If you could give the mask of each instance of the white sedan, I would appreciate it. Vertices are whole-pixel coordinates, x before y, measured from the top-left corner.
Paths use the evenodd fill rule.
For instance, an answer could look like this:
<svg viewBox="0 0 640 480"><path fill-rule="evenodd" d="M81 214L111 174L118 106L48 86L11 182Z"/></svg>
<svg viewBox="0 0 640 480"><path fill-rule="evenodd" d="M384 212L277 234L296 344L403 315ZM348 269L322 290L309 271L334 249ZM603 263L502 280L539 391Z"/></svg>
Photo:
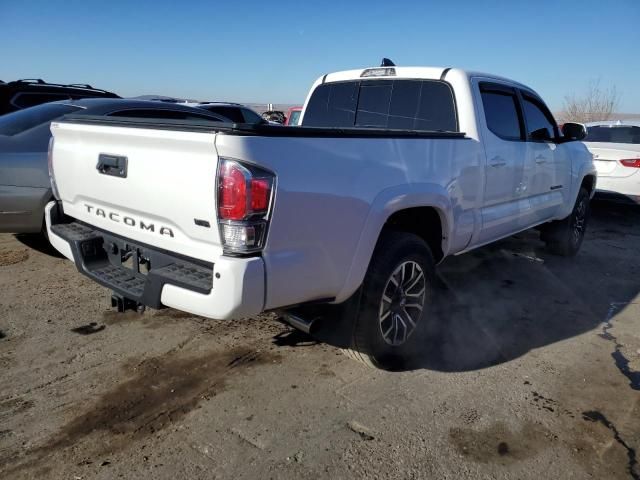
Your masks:
<svg viewBox="0 0 640 480"><path fill-rule="evenodd" d="M595 165L598 171L597 192L622 199L626 198L640 204L640 121L607 121L587 123L587 136L584 141L586 146L593 155Z"/></svg>

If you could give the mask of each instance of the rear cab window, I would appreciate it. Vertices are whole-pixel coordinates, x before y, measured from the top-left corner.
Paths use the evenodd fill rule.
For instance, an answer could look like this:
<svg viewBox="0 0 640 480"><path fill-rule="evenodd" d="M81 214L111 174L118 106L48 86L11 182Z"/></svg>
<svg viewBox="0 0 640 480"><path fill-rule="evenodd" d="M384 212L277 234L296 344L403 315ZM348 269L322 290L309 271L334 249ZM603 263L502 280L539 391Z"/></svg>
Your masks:
<svg viewBox="0 0 640 480"><path fill-rule="evenodd" d="M301 125L306 126L332 128L347 128L349 127L458 132L457 115L453 91L448 83L438 80L400 79L387 79L383 80L356 80L323 84L318 86L311 95Z"/></svg>

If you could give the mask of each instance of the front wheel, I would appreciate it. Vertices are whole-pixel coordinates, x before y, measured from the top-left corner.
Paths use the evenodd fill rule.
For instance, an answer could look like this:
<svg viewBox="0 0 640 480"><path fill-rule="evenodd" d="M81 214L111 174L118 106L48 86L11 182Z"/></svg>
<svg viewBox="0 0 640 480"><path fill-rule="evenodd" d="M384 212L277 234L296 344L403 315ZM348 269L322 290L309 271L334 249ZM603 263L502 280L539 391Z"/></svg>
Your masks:
<svg viewBox="0 0 640 480"><path fill-rule="evenodd" d="M583 186L579 192L572 213L566 218L560 221L553 222L544 226L541 238L546 244L549 251L555 254L565 256L575 256L579 250L583 241L585 234L590 212L589 197L589 193Z"/></svg>
<svg viewBox="0 0 640 480"><path fill-rule="evenodd" d="M356 315L351 341L349 355L369 365L387 369L407 368L418 355L421 348L422 333L429 316L429 308L432 298L435 275L433 261L429 247L421 238L413 234L401 232L384 232L375 250L363 283L359 309Z"/></svg>

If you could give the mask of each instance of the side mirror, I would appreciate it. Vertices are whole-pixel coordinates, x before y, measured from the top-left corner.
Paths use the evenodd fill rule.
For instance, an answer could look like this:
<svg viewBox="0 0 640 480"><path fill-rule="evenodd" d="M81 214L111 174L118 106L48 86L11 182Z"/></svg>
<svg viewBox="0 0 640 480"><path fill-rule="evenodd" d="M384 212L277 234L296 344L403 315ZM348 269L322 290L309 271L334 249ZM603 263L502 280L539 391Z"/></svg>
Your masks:
<svg viewBox="0 0 640 480"><path fill-rule="evenodd" d="M585 125L579 123L575 123L567 122L562 125L562 132L564 137L568 140L583 140L587 135L587 130Z"/></svg>
<svg viewBox="0 0 640 480"><path fill-rule="evenodd" d="M531 140L536 141L551 141L552 139L551 135L548 129L546 128L540 128L530 133L530 136Z"/></svg>

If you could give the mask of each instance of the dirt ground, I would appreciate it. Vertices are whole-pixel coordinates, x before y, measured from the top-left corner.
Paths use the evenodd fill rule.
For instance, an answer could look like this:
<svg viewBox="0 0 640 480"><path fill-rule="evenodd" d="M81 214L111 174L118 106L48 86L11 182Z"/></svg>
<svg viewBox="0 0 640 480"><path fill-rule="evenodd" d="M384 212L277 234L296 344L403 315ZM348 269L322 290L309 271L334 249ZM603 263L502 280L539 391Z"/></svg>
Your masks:
<svg viewBox="0 0 640 480"><path fill-rule="evenodd" d="M368 369L343 355L337 347L320 343L276 321L273 314L234 322L209 320L172 310L119 315L109 309L109 292L78 274L71 263L54 255L33 238L0 234L0 478L104 479L123 478L227 478L244 479L267 478L616 479L640 479L640 317L640 209L597 203L582 251L574 260L547 255L534 230L445 262L440 266L440 293L448 307L432 330L437 341L425 352L423 368L393 373Z"/></svg>

